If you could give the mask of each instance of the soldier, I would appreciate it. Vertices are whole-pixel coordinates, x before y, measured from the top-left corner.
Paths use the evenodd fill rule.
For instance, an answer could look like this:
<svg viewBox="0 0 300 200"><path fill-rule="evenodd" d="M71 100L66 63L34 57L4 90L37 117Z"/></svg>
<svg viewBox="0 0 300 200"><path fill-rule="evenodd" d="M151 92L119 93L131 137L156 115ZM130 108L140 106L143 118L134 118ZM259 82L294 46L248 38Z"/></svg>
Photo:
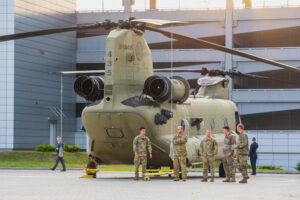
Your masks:
<svg viewBox="0 0 300 200"><path fill-rule="evenodd" d="M182 180L185 181L186 181L187 176L186 165L186 160L187 152L186 148L187 138L186 136L183 136L183 127L178 125L177 130L178 135L173 138L174 159L173 162L175 178L174 181L179 181L179 168L181 167L182 176Z"/></svg>
<svg viewBox="0 0 300 200"><path fill-rule="evenodd" d="M227 126L226 125L223 129L224 135L225 133L223 152L223 156L222 161L224 168L226 176L226 179L222 181L225 182L236 182L235 176L234 161L233 157L234 149L235 148L233 148L236 143L236 141L235 136L230 133L230 128Z"/></svg>
<svg viewBox="0 0 300 200"><path fill-rule="evenodd" d="M253 136L252 141L253 142L250 146L250 154L249 152L250 161L252 169L252 175L256 175L256 167L257 153L258 145L256 141L256 138L254 137Z"/></svg>
<svg viewBox="0 0 300 200"><path fill-rule="evenodd" d="M200 142L200 153L202 157L203 163L203 179L200 181L205 182L207 182L208 170L208 165L210 166L211 172L211 178L210 182L214 182L215 174L215 168L214 170L215 162L215 155L217 154L218 150L218 145L215 139L211 137L211 132L210 130L206 130L206 138Z"/></svg>
<svg viewBox="0 0 300 200"><path fill-rule="evenodd" d="M244 125L242 124L238 124L237 126L237 130L240 134L239 133L238 141L237 145L234 145L234 149L237 149L237 161L239 165L239 170L241 173L243 177L243 179L238 183L247 183L247 179L249 179L249 177L247 171L247 161L249 152L248 141L248 137L246 133L244 131Z"/></svg>
<svg viewBox="0 0 300 200"><path fill-rule="evenodd" d="M139 165L142 164L142 175L143 181L146 172L147 158L147 148L148 150L150 160L152 157L152 150L151 143L150 139L146 136L145 137L146 131L147 130L143 127L141 127L140 130L140 135L136 136L133 141L133 150L135 154L134 160L135 170L135 176L134 180L138 180L139 174Z"/></svg>

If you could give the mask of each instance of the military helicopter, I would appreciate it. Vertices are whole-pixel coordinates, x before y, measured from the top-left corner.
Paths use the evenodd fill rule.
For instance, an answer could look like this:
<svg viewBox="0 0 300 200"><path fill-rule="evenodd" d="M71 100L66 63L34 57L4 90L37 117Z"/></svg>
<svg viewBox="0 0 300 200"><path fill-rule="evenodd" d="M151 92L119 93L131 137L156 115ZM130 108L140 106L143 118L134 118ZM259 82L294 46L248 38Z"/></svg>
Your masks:
<svg viewBox="0 0 300 200"><path fill-rule="evenodd" d="M200 140L204 138L206 129L212 130L213 136L219 144L218 154L215 159L219 162L219 173L221 177L226 176L221 161L224 135L222 131L224 126L229 126L233 131L237 124L241 122L237 107L229 98L228 80L225 76L233 77L235 76L275 80L270 77L263 77L232 71L210 70L204 68L195 70L160 69L153 69L151 52L142 34L147 30L160 33L170 38L189 43L197 44L201 47L209 48L251 59L296 72L300 72L298 68L232 49L210 42L158 29L156 26L161 26L182 23L175 21L140 19L130 19L116 23L107 20L101 23L54 29L0 36L0 42L5 41L63 32L96 29L111 30L106 41L105 70L60 72L66 74L105 74L104 79L99 76L82 75L77 78L74 84L74 91L89 102L82 112L82 121L89 138L88 153L92 161L88 164L87 168L96 168L98 164L104 163L109 164L129 164L133 163L132 141L141 126L147 128L147 135L151 141L153 149L153 158L148 161L148 168L158 168L162 166L172 166L172 138L176 133L176 126L182 125L185 133L188 137L187 149L188 153L187 160L188 166L202 161L199 151ZM188 81L179 76L166 77L153 75L154 72L195 72L205 76L198 79L198 86L191 96L191 89Z"/></svg>

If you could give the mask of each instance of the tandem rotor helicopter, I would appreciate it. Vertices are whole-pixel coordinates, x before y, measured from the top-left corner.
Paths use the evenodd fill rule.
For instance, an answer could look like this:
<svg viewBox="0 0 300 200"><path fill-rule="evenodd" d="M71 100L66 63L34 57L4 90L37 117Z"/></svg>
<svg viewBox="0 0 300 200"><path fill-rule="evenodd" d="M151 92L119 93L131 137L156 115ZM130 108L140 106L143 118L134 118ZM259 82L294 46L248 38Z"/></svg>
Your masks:
<svg viewBox="0 0 300 200"><path fill-rule="evenodd" d="M64 32L97 29L111 30L107 38L106 43L105 70L60 72L72 74L105 74L104 79L99 76L91 76L83 75L78 77L74 84L74 91L89 102L82 112L82 121L89 138L88 153L92 161L88 164L88 168L96 168L99 163L129 164L133 163L132 140L138 133L139 127L144 126L147 130L147 136L151 139L153 150L153 158L147 161L150 168L158 168L162 166L172 166L172 153L170 149L171 141L178 125L183 125L185 134L189 137L187 145L187 160L188 166L202 161L199 151L200 139L204 138L206 129L211 129L213 134L219 145L219 152L215 159L221 161L224 136L222 132L224 126L228 126L233 130L240 121L237 105L229 99L228 79L224 76L236 76L241 77L260 78L274 80L270 77L263 77L232 71L210 70L205 68L188 70L166 69L153 69L151 52L143 36L146 30L160 33L169 38L175 39L183 42L196 44L200 47L209 48L269 64L291 71L300 72L298 68L219 45L214 43L162 30L156 27L180 23L182 22L148 19L130 19L126 21L120 21L116 23L107 20L101 23L90 24L64 28L52 29L0 36L0 42L31 37ZM152 75L155 72L195 72L205 76L198 79L198 86L191 96L189 82L180 76L169 77ZM221 162L220 162L219 171L220 176L225 176L224 170Z"/></svg>

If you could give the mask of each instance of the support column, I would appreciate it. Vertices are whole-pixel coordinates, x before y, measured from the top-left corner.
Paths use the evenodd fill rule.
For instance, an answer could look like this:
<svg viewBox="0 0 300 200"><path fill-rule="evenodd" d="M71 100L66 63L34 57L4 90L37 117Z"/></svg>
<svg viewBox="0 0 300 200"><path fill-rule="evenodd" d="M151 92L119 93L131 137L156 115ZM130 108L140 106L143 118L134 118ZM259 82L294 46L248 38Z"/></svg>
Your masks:
<svg viewBox="0 0 300 200"><path fill-rule="evenodd" d="M133 0L123 0L124 4L124 11L123 20L128 20L131 16L131 9L132 1L135 1Z"/></svg>
<svg viewBox="0 0 300 200"><path fill-rule="evenodd" d="M233 46L233 38L232 40L233 34L233 29L232 31L233 23L233 4L232 0L226 0L225 26L225 46L229 48L232 48ZM232 54L226 53L225 56L225 70L228 71L233 69L233 67ZM226 77L229 79L229 86L228 84L229 90L229 99L231 99L232 87L232 80L230 77Z"/></svg>
<svg viewBox="0 0 300 200"><path fill-rule="evenodd" d="M150 10L156 10L157 8L156 0L150 0Z"/></svg>

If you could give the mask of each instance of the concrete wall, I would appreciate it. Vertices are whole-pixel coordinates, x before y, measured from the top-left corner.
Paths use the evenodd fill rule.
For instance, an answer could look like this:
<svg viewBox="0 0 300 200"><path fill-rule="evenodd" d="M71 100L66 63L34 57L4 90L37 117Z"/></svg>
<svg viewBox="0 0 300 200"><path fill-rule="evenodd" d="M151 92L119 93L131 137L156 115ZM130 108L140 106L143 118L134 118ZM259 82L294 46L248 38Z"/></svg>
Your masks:
<svg viewBox="0 0 300 200"><path fill-rule="evenodd" d="M12 149L14 140L13 136L14 130L13 131L14 121L14 60L14 41L10 41L8 42L0 42L0 149ZM14 33L14 0L0 0L0 35L10 34Z"/></svg>
<svg viewBox="0 0 300 200"><path fill-rule="evenodd" d="M265 165L280 166L286 170L295 170L296 165L300 162L300 131L298 130L291 131L291 130L287 131L283 130L279 131L262 131L258 130L256 131L247 131L249 139L249 146L252 142L252 137L256 137L257 141L259 145L258 151L258 158L257 165L260 166Z"/></svg>
<svg viewBox="0 0 300 200"><path fill-rule="evenodd" d="M76 34L73 32L43 36L17 40L15 42L14 48L15 54L14 62L15 69L14 78L15 82L14 93L14 149L31 149L40 144L50 144L50 123L54 124L56 133L59 134L60 91L60 76L48 74L54 72L65 70L74 70L76 61ZM53 0L15 0L15 33L38 30L72 26L76 23L75 6L75 1L69 0L51 1ZM73 92L73 85L74 77L68 75L64 80L63 110L64 114L63 123L63 141L68 144L75 144L75 95Z"/></svg>

